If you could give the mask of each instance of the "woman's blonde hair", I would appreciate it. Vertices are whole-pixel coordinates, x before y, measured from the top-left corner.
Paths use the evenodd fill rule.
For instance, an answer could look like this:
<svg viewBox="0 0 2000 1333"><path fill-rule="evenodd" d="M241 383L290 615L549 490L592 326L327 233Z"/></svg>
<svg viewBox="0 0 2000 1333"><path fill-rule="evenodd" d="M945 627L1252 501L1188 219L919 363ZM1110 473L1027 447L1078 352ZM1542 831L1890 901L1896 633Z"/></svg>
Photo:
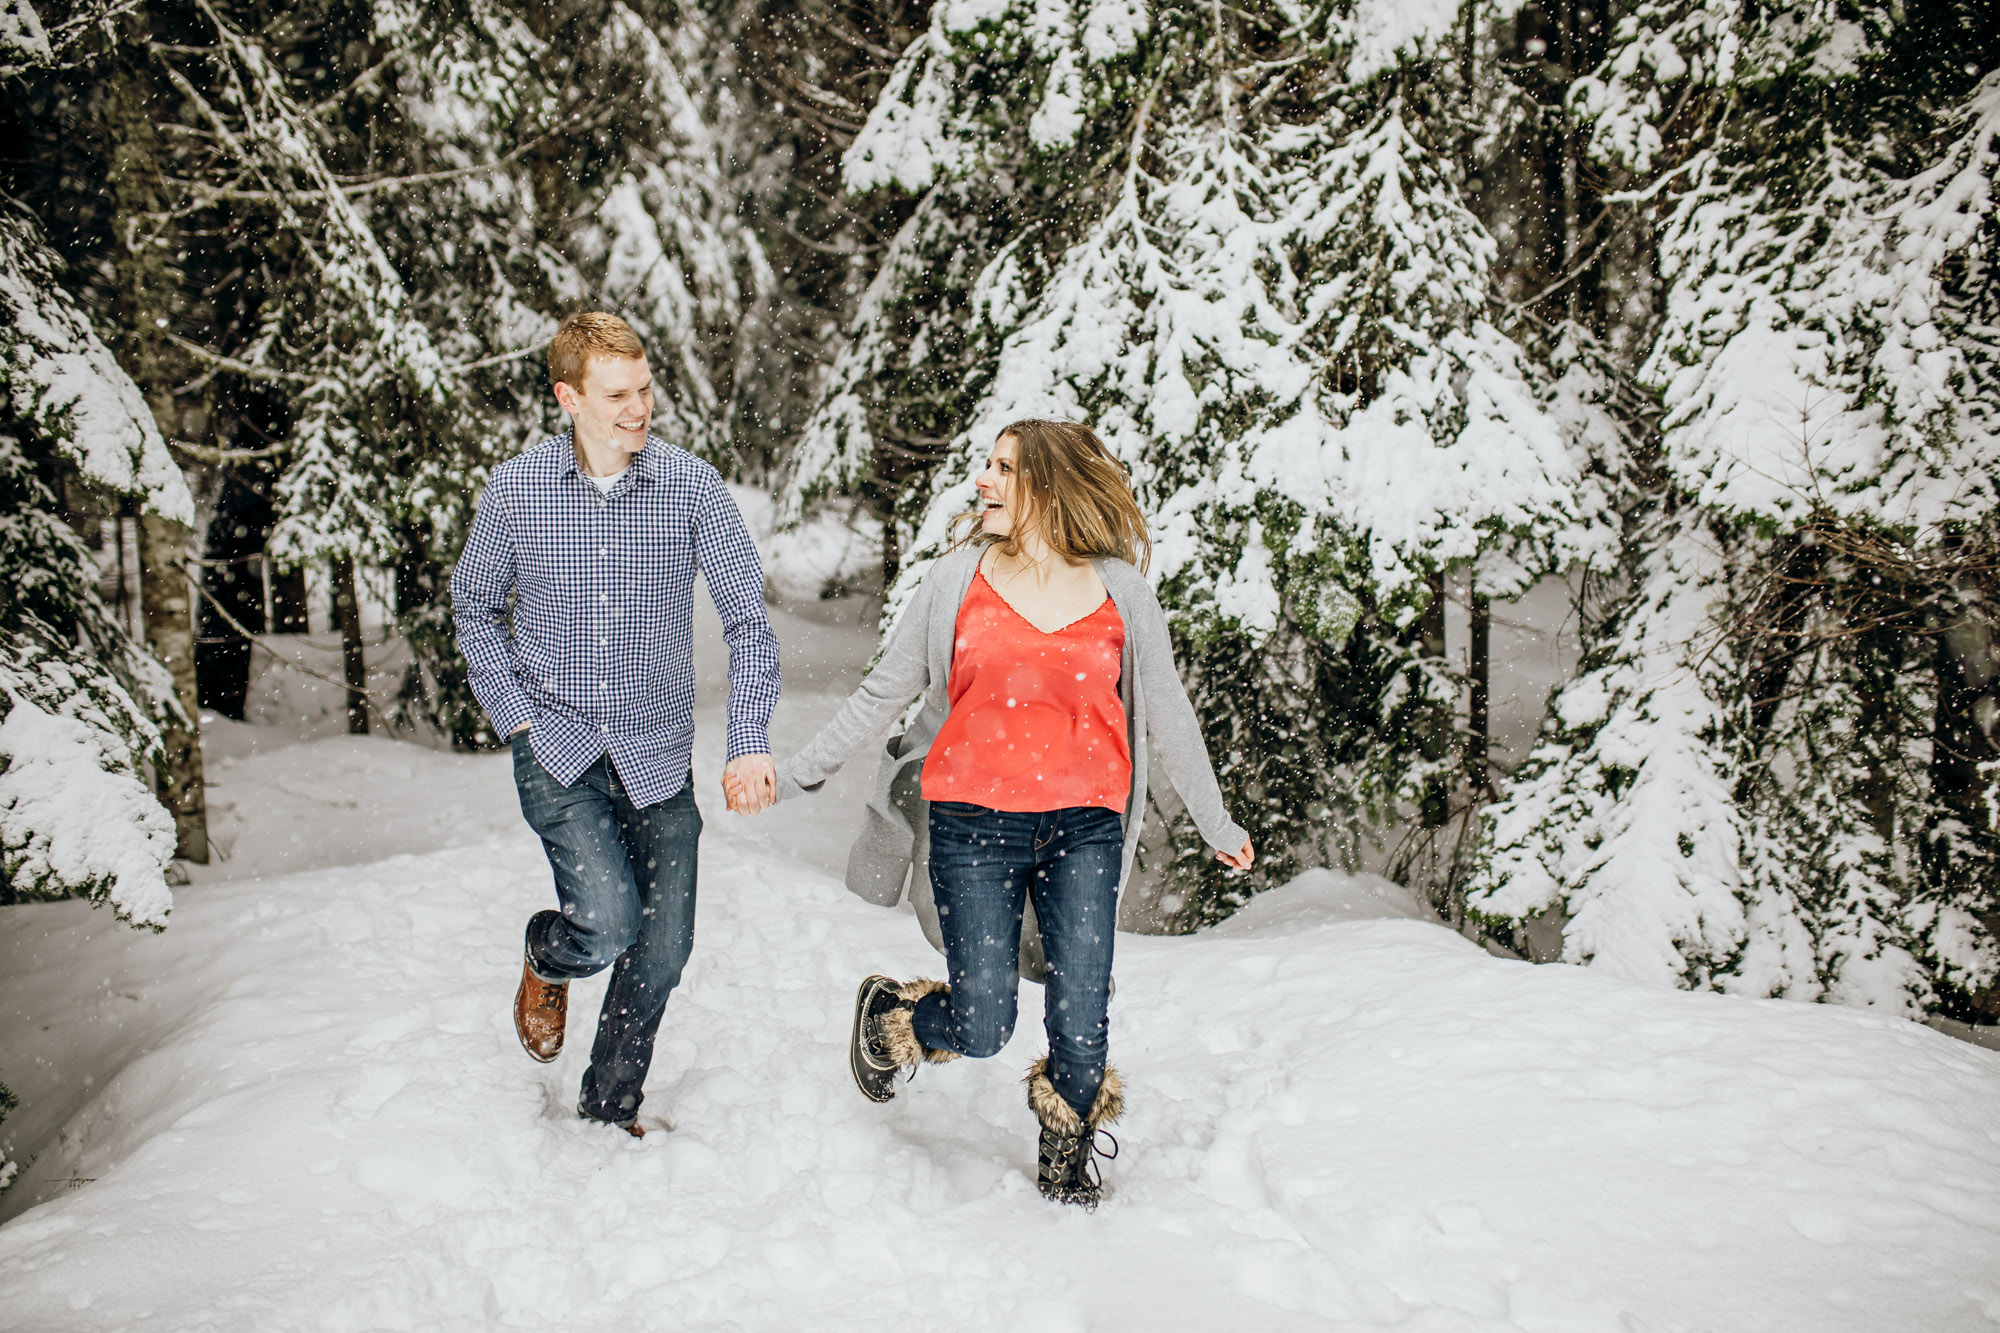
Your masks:
<svg viewBox="0 0 2000 1333"><path fill-rule="evenodd" d="M1150 560L1150 538L1126 470L1092 429L1080 423L1029 418L1010 423L996 434L996 441L1011 436L1017 441L1014 468L1017 526L1024 522L1040 532L1050 549L1070 562L1102 556L1120 558L1145 570ZM1019 550L1014 537L995 537L981 531L981 511L975 510L953 520L953 545L998 544L1011 555Z"/></svg>

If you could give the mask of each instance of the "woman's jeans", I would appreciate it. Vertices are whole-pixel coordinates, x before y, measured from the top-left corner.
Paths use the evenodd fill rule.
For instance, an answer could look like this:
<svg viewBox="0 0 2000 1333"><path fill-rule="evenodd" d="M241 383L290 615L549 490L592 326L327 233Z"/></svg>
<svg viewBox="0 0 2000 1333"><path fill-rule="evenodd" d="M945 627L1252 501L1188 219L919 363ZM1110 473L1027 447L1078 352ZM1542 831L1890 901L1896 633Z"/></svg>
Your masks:
<svg viewBox="0 0 2000 1333"><path fill-rule="evenodd" d="M696 899L697 842L703 825L689 781L672 797L644 808L634 807L607 756L588 767L569 788L561 785L536 761L525 731L512 738L514 772L523 814L543 842L553 871L560 911L540 911L530 919L526 934L528 966L544 981L569 982L613 967L579 1101L580 1114L624 1125L636 1119L656 1035L669 997L691 953Z"/></svg>
<svg viewBox="0 0 2000 1333"><path fill-rule="evenodd" d="M1079 1114L1087 1118L1105 1073L1108 1044L1108 1006L1123 839L1122 816L1106 808L1076 807L1041 813L1001 812L969 803L931 802L929 871L949 970L950 992L935 992L917 1003L913 1016L915 1034L924 1046L975 1058L992 1057L1006 1044L1017 1020L1018 954L1025 900L1032 897L1046 955L1045 1016L1052 1085Z"/></svg>

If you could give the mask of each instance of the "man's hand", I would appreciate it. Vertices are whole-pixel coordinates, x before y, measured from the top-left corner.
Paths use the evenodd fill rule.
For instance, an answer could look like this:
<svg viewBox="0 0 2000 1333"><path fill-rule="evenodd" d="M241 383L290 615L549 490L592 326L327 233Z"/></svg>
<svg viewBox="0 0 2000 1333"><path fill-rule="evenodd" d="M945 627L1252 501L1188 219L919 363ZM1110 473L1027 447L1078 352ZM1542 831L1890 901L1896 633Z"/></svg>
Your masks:
<svg viewBox="0 0 2000 1333"><path fill-rule="evenodd" d="M729 762L722 775L722 787L728 810L741 814L757 814L776 801L776 772L771 756L767 754L744 754Z"/></svg>
<svg viewBox="0 0 2000 1333"><path fill-rule="evenodd" d="M1248 870L1254 861L1254 848L1248 839L1239 852L1233 855L1225 852L1217 852L1216 857L1234 870Z"/></svg>

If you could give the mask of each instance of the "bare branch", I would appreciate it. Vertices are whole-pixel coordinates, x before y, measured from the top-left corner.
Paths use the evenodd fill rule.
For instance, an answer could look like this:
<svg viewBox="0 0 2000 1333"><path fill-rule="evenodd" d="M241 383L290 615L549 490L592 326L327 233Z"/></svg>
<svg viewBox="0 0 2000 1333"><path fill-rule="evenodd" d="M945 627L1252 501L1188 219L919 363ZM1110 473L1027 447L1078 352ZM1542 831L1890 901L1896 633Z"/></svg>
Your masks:
<svg viewBox="0 0 2000 1333"><path fill-rule="evenodd" d="M230 449L202 445L177 439L169 439L167 443L177 451L202 462L221 465L272 458L280 451L274 447L250 449Z"/></svg>
<svg viewBox="0 0 2000 1333"><path fill-rule="evenodd" d="M165 331L163 336L177 347L207 364L256 380L280 383L311 384L316 382L313 377L275 367L259 365L239 360L192 342L170 331Z"/></svg>

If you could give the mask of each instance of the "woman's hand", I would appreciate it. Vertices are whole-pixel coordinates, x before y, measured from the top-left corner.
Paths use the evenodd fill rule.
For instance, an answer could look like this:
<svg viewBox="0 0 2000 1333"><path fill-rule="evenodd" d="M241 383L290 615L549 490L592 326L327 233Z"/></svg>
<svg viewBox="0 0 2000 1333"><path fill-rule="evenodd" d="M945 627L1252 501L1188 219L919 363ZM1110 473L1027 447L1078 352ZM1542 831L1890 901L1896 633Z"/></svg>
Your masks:
<svg viewBox="0 0 2000 1333"><path fill-rule="evenodd" d="M1254 849L1251 842L1247 839L1239 853L1216 852L1217 859L1235 870L1248 870L1254 861Z"/></svg>

